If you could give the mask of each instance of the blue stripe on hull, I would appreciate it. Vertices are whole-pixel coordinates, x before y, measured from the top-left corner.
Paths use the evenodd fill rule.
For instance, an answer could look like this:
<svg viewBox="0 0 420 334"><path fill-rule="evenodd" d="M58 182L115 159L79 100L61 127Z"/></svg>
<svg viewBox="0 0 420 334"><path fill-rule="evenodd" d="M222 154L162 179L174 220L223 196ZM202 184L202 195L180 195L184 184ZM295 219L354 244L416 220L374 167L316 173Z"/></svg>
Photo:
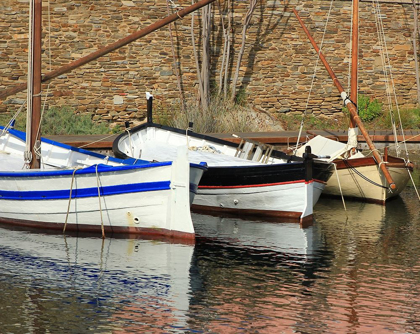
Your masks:
<svg viewBox="0 0 420 334"><path fill-rule="evenodd" d="M162 162L160 163L151 163L142 165L130 166L132 165L113 166L105 165L101 164L95 165L74 171L73 169L53 170L42 170L14 171L10 171L0 172L0 177L17 178L24 178L49 177L53 177L69 175L77 174L75 175L89 174L104 173L111 172L132 171L145 168L158 168L164 166L168 166L172 164L172 162Z"/></svg>
<svg viewBox="0 0 420 334"><path fill-rule="evenodd" d="M69 188L64 190L36 191L8 191L0 190L0 200L47 200L68 199L70 190ZM100 187L100 196L106 196L140 192L168 190L170 189L170 181L161 181L159 182L142 183L110 186L104 187ZM98 197L98 189L94 186L93 188L77 189L72 189L72 198ZM197 186L190 182L190 192L197 194Z"/></svg>
<svg viewBox="0 0 420 334"><path fill-rule="evenodd" d="M0 190L0 200L51 200L68 199L70 194L70 189L65 189L63 190L35 191L10 191ZM103 196L117 195L130 193L154 191L170 190L170 181L160 181L158 182L140 183L100 187L100 195ZM98 197L98 190L97 186L92 188L76 189L72 189L72 198L77 198Z"/></svg>
<svg viewBox="0 0 420 334"><path fill-rule="evenodd" d="M122 159L111 157L107 157L102 154L71 146L45 138L41 138L42 142L55 146L66 149L70 151L78 152L86 155L102 159L106 158L110 161L127 165L137 165L148 164L151 162L140 159L129 158L127 159ZM18 138L24 142L26 142L26 134L21 131L13 129L9 129L8 132L12 135ZM1 131L5 127L0 126Z"/></svg>

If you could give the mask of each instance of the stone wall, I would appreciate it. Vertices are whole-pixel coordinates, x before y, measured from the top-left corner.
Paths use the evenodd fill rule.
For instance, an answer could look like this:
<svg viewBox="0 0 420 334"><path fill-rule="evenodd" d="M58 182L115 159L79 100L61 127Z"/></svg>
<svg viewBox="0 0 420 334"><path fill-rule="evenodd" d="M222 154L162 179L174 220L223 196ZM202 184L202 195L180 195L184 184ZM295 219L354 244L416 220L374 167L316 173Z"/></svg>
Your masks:
<svg viewBox="0 0 420 334"><path fill-rule="evenodd" d="M247 101L256 108L274 114L287 112L300 113L305 111L319 115L330 116L341 111L342 103L336 90L320 62L317 67L315 80L312 84L317 57L307 38L290 9L295 7L320 46L324 34L323 51L343 86L348 88L351 16L351 1L334 1L329 15L330 1L306 1L288 0L288 10L281 0L263 0L259 1L246 37L247 41L240 74L241 89L246 93ZM162 113L178 103L180 96L175 75L170 32L167 26L118 50L43 85L43 91L48 93L47 106L71 106L80 113L94 113L94 120L108 121L113 124L130 120L136 123L144 119L146 106L145 93L149 90L155 97L157 107ZM57 0L49 4L43 0L44 57L43 74L56 69L147 26L167 16L166 1L122 0ZM411 5L402 3L380 3L380 15L386 34L385 41L391 63L396 95L401 108L416 107L417 92L412 42L413 16ZM28 0L2 0L0 4L0 90L26 81L28 14ZM373 2L360 2L360 34L359 89L361 93L386 103L387 97L374 12ZM197 89L197 76L190 31L192 14L172 24L172 35L181 76L183 93L186 98L195 97ZM219 12L214 4L211 69L213 82L218 82L221 60L222 43ZM234 50L236 56L240 46L243 17L249 2L234 0ZM0 112L16 111L25 98L24 92L0 101ZM194 20L195 41L199 48L200 21L198 11ZM174 4L185 7L191 2L175 0ZM311 86L310 103L306 107Z"/></svg>

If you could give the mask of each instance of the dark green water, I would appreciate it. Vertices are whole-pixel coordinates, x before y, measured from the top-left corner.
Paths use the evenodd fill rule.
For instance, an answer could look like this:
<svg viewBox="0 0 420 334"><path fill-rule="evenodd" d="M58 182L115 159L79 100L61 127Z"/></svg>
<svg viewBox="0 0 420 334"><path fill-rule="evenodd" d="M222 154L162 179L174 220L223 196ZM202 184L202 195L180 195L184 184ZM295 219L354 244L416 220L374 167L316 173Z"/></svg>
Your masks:
<svg viewBox="0 0 420 334"><path fill-rule="evenodd" d="M0 333L416 333L420 332L420 203L412 185L400 197L383 206L346 201L348 212L344 212L341 200L321 199L316 208L316 224L304 230L297 225L227 219L194 214L193 219L199 236L196 245L181 245L155 241L81 238L57 236L0 229ZM419 185L419 173L413 175Z"/></svg>

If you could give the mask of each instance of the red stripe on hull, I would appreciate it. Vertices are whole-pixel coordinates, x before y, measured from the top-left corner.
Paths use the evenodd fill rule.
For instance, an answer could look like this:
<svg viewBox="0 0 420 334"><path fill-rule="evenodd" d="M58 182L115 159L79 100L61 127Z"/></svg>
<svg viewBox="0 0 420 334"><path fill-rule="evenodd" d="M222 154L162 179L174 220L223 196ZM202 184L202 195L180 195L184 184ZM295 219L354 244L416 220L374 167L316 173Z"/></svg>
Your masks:
<svg viewBox="0 0 420 334"><path fill-rule="evenodd" d="M293 184L302 183L309 184L315 182L323 183L326 184L325 182L316 180L306 181L302 179L302 180L275 183L263 184L250 185L232 186L201 186L199 185L198 189L228 189L243 188L247 188L264 187L282 185Z"/></svg>
<svg viewBox="0 0 420 334"><path fill-rule="evenodd" d="M137 238L159 240L167 242L173 242L185 244L195 244L195 235L196 234L169 230L161 228L154 228L124 227L120 226L114 227L104 225L105 236L110 236L118 238L128 238L126 239ZM59 223L37 222L32 221L15 219L0 218L0 225L4 225L10 227L15 227L27 229L32 231L59 234L63 233L64 223ZM65 234L83 236L95 236L102 237L102 231L100 225L71 224L67 223Z"/></svg>

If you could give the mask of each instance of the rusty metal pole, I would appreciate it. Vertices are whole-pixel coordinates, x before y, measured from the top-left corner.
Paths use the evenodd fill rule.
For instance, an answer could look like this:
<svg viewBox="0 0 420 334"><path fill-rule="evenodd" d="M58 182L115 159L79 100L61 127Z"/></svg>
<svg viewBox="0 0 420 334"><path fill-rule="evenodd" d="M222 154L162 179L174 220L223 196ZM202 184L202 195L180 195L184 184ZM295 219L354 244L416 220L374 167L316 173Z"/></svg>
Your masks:
<svg viewBox="0 0 420 334"><path fill-rule="evenodd" d="M45 82L63 74L71 71L96 59L120 48L140 38L145 36L154 31L161 28L166 25L184 17L192 12L205 6L217 0L202 0L198 2L154 23L147 27L102 48L88 55L70 63L44 75L41 82ZM0 100L22 91L26 89L26 84L22 84L0 92Z"/></svg>
<svg viewBox="0 0 420 334"><path fill-rule="evenodd" d="M374 157L376 162L379 166L389 184L391 189L396 189L396 186L379 153L378 152L369 136L367 131L358 115L357 110L353 103L349 99L338 79L311 35L309 31L306 27L296 10L292 9L301 26L309 39L311 43L314 48L327 71L332 79L334 84L340 93L342 98L352 117L359 128L367 143Z"/></svg>

